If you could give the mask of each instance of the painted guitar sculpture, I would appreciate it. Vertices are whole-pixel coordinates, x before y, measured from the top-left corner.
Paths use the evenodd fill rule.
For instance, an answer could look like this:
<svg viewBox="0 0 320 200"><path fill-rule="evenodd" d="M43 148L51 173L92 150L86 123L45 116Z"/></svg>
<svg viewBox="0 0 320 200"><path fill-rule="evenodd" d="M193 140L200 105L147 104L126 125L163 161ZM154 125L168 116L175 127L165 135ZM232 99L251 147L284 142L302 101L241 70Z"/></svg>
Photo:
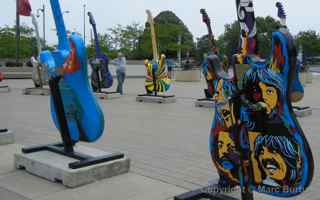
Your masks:
<svg viewBox="0 0 320 200"><path fill-rule="evenodd" d="M83 40L75 32L68 36L65 26L59 2L58 0L50 0L52 11L54 18L59 42L56 50L52 52L48 51L43 51L40 56L41 62L48 67L48 73L51 80L59 80L59 87L65 112L68 127L72 142L75 143L81 140L81 141L92 142L97 140L102 135L104 128L104 117L100 107L97 102L93 94L88 80L86 50ZM54 123L57 128L60 129L60 125L57 118L57 107L53 100L53 96L51 96L51 112Z"/></svg>
<svg viewBox="0 0 320 200"><path fill-rule="evenodd" d="M148 19L149 26L150 24L153 53L153 59L151 63L149 60L145 60L144 64L145 64L147 72L145 83L145 87L148 94L152 94L157 96L158 91L159 92L165 92L169 90L171 84L171 80L168 76L168 75L165 63L165 56L163 53L159 59L158 48L156 39L156 35L154 25L154 21L151 13L148 9L147 11Z"/></svg>
<svg viewBox="0 0 320 200"><path fill-rule="evenodd" d="M292 88L292 83L297 76L296 48L293 42L293 38L285 25L272 34L272 60L270 64L257 56L258 51L256 43L256 26L252 0L236 0L238 18L241 28L239 53L235 57L234 76L223 77L219 75L215 90L216 112L211 131L210 140L210 149L213 161L218 170L220 176L231 185L237 185L249 187L258 192L280 197L289 197L298 195L310 185L313 175L313 158L309 145L299 124L293 112L291 102L291 95L296 88ZM279 17L284 18L284 12L281 11ZM280 8L279 2L276 7ZM240 71L243 73L235 73Z"/></svg>
<svg viewBox="0 0 320 200"><path fill-rule="evenodd" d="M48 80L46 68L40 64L37 60L32 60L33 69L32 76L33 81L35 86L38 87L42 88L43 85L47 83ZM32 19L32 23L35 29L36 37L37 49L39 54L41 53L42 49L41 41L40 40L38 24L36 18L32 13L31 15ZM37 58L34 58L39 60L39 59L38 55Z"/></svg>
<svg viewBox="0 0 320 200"><path fill-rule="evenodd" d="M97 32L96 23L93 16L91 12L88 12L89 20L93 28L95 42L96 58L95 62L98 64L94 63L92 65L93 72L91 76L91 81L94 92L95 91L101 92L102 91L97 91L103 88L109 88L112 86L113 82L113 78L109 70L109 59L107 55L102 53L100 46L98 33Z"/></svg>
<svg viewBox="0 0 320 200"><path fill-rule="evenodd" d="M217 72L214 68L220 65L220 63L219 59L217 55L217 51L214 43L214 39L213 32L211 26L211 21L208 15L205 10L206 9L201 9L200 12L202 15L202 19L205 24L206 24L208 31L208 39L209 43L210 53L203 63L202 66L203 73L207 83L207 89L205 89L205 94L206 98L213 98L214 92L214 83L217 77L215 73Z"/></svg>

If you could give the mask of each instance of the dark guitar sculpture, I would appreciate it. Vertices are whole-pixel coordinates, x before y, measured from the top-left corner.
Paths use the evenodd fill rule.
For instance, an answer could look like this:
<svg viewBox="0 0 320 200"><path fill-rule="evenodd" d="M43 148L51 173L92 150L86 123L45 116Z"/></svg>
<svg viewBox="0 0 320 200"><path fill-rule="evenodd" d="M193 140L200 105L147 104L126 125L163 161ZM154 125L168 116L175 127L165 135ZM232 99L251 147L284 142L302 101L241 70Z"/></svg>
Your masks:
<svg viewBox="0 0 320 200"><path fill-rule="evenodd" d="M299 124L293 112L291 102L291 96L294 91L291 84L297 76L296 48L292 37L288 29L284 25L272 34L272 59L270 65L258 56L256 33L256 26L252 0L236 0L238 18L241 28L239 54L235 55L234 74L221 73L221 67L216 71L217 79L214 84L215 93L214 98L216 102L215 113L210 136L210 149L213 161L218 170L220 177L231 185L241 185L244 199L253 199L250 188L258 192L280 197L289 197L298 195L310 185L313 175L313 158L309 145ZM281 11L279 16L282 19L285 12ZM276 7L280 8L279 2Z"/></svg>
<svg viewBox="0 0 320 200"><path fill-rule="evenodd" d="M109 88L112 86L113 82L113 78L109 70L109 59L107 55L102 53L100 46L98 33L97 32L96 23L93 16L91 12L88 12L89 20L93 28L95 44L96 55L96 59L95 60L91 60L92 72L91 79L91 83L92 87L95 92L101 92L101 88Z"/></svg>

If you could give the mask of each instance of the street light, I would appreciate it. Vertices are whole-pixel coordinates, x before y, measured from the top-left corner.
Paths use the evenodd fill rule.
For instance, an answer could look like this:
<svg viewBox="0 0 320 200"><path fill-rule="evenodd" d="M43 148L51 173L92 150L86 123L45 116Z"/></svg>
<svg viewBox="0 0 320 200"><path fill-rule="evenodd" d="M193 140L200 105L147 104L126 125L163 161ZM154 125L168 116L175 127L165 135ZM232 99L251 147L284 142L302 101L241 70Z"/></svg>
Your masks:
<svg viewBox="0 0 320 200"><path fill-rule="evenodd" d="M86 45L86 4L83 4L83 24L84 30L83 31L84 41L84 45Z"/></svg>
<svg viewBox="0 0 320 200"><path fill-rule="evenodd" d="M45 21L45 5L43 4L42 8L37 9L37 15L36 15L38 19L40 17L40 13L38 12L42 12L43 18L43 38L44 46L43 44L44 48L46 44L46 39L45 24L46 24Z"/></svg>

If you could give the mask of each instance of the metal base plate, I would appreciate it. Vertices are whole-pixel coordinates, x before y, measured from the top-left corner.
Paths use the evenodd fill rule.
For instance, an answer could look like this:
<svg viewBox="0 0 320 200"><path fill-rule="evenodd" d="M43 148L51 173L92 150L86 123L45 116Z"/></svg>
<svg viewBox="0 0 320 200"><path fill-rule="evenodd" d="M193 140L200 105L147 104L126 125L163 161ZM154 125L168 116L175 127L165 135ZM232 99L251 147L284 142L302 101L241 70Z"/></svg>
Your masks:
<svg viewBox="0 0 320 200"><path fill-rule="evenodd" d="M45 96L49 96L50 94L50 90L47 88L25 88L22 93L25 95L32 95Z"/></svg>

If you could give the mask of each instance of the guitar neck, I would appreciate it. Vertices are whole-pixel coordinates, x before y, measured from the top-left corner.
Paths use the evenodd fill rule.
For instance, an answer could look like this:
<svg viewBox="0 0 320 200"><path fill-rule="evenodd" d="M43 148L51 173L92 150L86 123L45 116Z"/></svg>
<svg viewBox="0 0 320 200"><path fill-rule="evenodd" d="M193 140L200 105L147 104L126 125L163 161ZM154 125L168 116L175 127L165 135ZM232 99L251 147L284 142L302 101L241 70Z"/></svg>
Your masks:
<svg viewBox="0 0 320 200"><path fill-rule="evenodd" d="M154 61L158 61L159 59L158 48L157 44L155 28L154 24L154 20L152 16L150 11L148 9L147 11L148 17L148 21L150 26L151 34L152 45L153 53L153 59Z"/></svg>
<svg viewBox="0 0 320 200"><path fill-rule="evenodd" d="M208 35L209 45L210 49L214 50L216 46L215 47L213 32L210 24L207 25L208 31Z"/></svg>
<svg viewBox="0 0 320 200"><path fill-rule="evenodd" d="M42 48L39 31L38 24L36 19L34 15L32 13L31 15L32 19L32 23L35 29L36 37L38 52L38 54L40 54L42 50Z"/></svg>
<svg viewBox="0 0 320 200"><path fill-rule="evenodd" d="M59 0L50 0L52 11L54 18L56 29L58 37L58 49L61 50L65 50L70 51L70 46L65 25L62 14L61 9L59 2Z"/></svg>
<svg viewBox="0 0 320 200"><path fill-rule="evenodd" d="M240 45L239 49L240 53L245 54L256 54L258 50L256 45L257 39L256 34L257 36L256 23L254 9L252 0L236 0L236 3L238 20L240 24L241 31L240 32Z"/></svg>
<svg viewBox="0 0 320 200"><path fill-rule="evenodd" d="M95 24L91 24L93 28L94 35L95 45L96 57L98 57L102 54L101 51L100 45L99 38L97 31L96 25Z"/></svg>

